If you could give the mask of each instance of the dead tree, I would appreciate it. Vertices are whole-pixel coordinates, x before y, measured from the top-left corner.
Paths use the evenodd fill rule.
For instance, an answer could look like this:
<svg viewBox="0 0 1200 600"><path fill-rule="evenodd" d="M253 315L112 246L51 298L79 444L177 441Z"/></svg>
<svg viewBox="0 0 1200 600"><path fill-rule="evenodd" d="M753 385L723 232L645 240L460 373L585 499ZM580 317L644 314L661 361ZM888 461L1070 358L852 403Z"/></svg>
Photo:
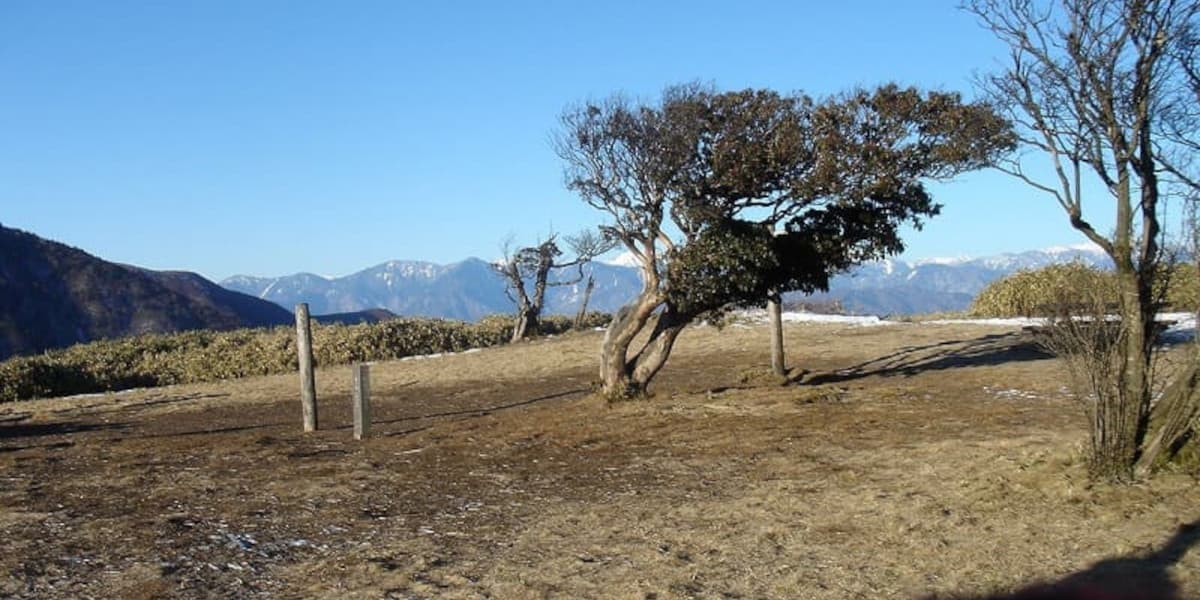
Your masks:
<svg viewBox="0 0 1200 600"><path fill-rule="evenodd" d="M573 325L577 329L581 328L586 315L590 297L594 289L595 282L593 274L589 273L581 302Z"/></svg>
<svg viewBox="0 0 1200 600"><path fill-rule="evenodd" d="M510 244L506 244L503 259L493 264L493 268L506 279L506 296L518 307L511 341L516 342L539 333L541 316L546 292L549 287L575 284L582 280L584 275L583 267L596 257L612 249L613 243L609 238L588 229L576 235L567 237L566 242L571 251L570 260L561 260L563 253L558 244L558 235L553 233L535 245L512 250ZM562 278L554 278L555 273L566 275Z"/></svg>

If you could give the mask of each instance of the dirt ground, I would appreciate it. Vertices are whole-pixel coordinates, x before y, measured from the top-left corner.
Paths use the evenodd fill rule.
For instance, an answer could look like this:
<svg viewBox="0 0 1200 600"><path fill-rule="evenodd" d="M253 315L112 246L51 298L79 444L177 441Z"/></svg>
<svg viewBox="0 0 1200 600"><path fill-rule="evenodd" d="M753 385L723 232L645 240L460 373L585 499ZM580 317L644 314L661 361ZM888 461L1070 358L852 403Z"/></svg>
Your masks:
<svg viewBox="0 0 1200 600"><path fill-rule="evenodd" d="M973 325L901 324L877 327L789 323L786 343L797 384L781 385L767 374L767 332L763 325L688 329L648 400L609 406L591 395L600 333L594 332L450 356L376 364L371 371L375 424L369 440L351 439L348 367L318 371L321 432L302 434L297 377L286 376L1 405L0 420L0 597L35 598L903 598L1060 597L1042 586L1112 591L1106 598L1200 599L1200 486L1194 476L1176 472L1135 486L1090 485L1080 460L1085 423L1058 367L1017 330Z"/></svg>

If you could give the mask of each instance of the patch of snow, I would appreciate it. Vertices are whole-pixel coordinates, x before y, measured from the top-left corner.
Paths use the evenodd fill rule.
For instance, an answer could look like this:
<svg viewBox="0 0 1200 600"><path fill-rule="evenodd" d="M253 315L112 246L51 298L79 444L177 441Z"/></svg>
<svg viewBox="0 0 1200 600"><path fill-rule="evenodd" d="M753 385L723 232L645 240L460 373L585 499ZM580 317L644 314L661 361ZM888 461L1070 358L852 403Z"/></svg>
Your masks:
<svg viewBox="0 0 1200 600"><path fill-rule="evenodd" d="M420 355L413 355L399 358L400 361L424 360L441 358L446 356L450 356L470 354L482 352L482 348L471 348L458 352L443 352Z"/></svg>
<svg viewBox="0 0 1200 600"><path fill-rule="evenodd" d="M911 263L914 267L927 264L946 265L960 265L970 262L975 259L969 256L964 255L956 257L936 257L913 260Z"/></svg>
<svg viewBox="0 0 1200 600"><path fill-rule="evenodd" d="M806 322L843 324L857 326L869 326L894 325L898 323L883 320L874 315L860 316L821 314L806 312L783 312L780 319L786 322ZM763 323L767 321L767 312L763 309L742 311L738 314L751 322Z"/></svg>
<svg viewBox="0 0 1200 600"><path fill-rule="evenodd" d="M1160 336L1160 340L1167 343L1181 343L1195 339L1197 327L1196 315L1191 313L1160 313L1157 317L1157 321L1174 323ZM1013 318L979 318L957 319L942 319L925 321L922 323L935 325L954 324L1018 327L1045 326L1050 321L1046 318L1034 317L1015 317Z"/></svg>
<svg viewBox="0 0 1200 600"><path fill-rule="evenodd" d="M810 322L847 324L859 326L874 326L890 324L874 315L864 316L834 315L799 312L786 312L781 315L783 320L787 322Z"/></svg>
<svg viewBox="0 0 1200 600"><path fill-rule="evenodd" d="M1104 254L1103 250L1092 242L1084 242L1074 244L1050 246L1041 251L1050 254L1058 254L1080 252L1085 252L1099 254Z"/></svg>
<svg viewBox="0 0 1200 600"><path fill-rule="evenodd" d="M434 353L430 354L420 355L415 355L404 357L400 359L401 361L418 360L433 359L440 358L448 354L455 354L453 353Z"/></svg>
<svg viewBox="0 0 1200 600"><path fill-rule="evenodd" d="M1020 327L1047 325L1048 319L1037 317L1014 317L1012 318L975 318L953 319L940 319L925 321L921 323L936 325L956 325L960 324L975 325Z"/></svg>
<svg viewBox="0 0 1200 600"><path fill-rule="evenodd" d="M1167 313L1160 316L1160 320L1174 321L1174 324L1161 334L1159 339L1166 343L1182 343L1189 342L1195 339L1197 334L1197 324L1196 315L1191 313Z"/></svg>
<svg viewBox="0 0 1200 600"><path fill-rule="evenodd" d="M988 386L984 386L983 391L1001 399L1038 399L1039 397L1036 393L1029 391L1012 388L1013 389L993 389Z"/></svg>
<svg viewBox="0 0 1200 600"><path fill-rule="evenodd" d="M640 261L637 259L631 251L624 251L610 258L601 261L599 261L609 265L627 267L637 267L641 265Z"/></svg>
<svg viewBox="0 0 1200 600"><path fill-rule="evenodd" d="M393 281L394 277L393 272L397 272L401 277L408 278L420 277L423 278L432 278L436 276L438 272L438 265L431 263L424 262L392 260L383 265L387 275L380 274L381 277L385 277L389 286L393 285Z"/></svg>

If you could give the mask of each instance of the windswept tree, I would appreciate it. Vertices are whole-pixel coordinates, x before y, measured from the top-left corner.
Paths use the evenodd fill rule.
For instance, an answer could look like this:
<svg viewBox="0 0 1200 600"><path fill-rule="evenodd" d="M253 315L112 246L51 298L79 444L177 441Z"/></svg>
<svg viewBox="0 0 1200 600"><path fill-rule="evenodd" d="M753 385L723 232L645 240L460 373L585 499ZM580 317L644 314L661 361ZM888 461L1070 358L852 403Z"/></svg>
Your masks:
<svg viewBox="0 0 1200 600"><path fill-rule="evenodd" d="M860 90L818 101L803 95L786 96L766 89L722 93L696 84L668 88L657 103L636 103L618 96L565 111L555 147L566 164L567 186L608 217L602 231L620 242L637 261L644 286L636 298L617 313L603 340L600 375L604 392L612 398L641 394L666 361L679 332L696 317L731 305L760 304L772 290L826 290L830 275L860 262L902 251L899 229L905 222L917 226L940 209L921 182L983 167L1011 145L1009 125L986 105L964 103L957 94L919 91L887 85L871 91Z"/></svg>
<svg viewBox="0 0 1200 600"><path fill-rule="evenodd" d="M570 251L570 259L563 259L557 234L550 234L547 238L533 246L511 249L511 243L505 244L504 257L492 266L505 279L507 297L517 305L517 317L511 341L516 342L538 333L541 313L544 306L545 293L548 287L571 285L582 280L584 265L614 247L614 240L596 231L584 230L578 234L569 236L565 240ZM561 278L554 278L556 273L565 275Z"/></svg>
<svg viewBox="0 0 1200 600"><path fill-rule="evenodd" d="M1155 403L1152 385L1153 326L1158 306L1154 291L1156 275L1163 269L1162 243L1166 201L1171 194L1194 197L1197 190L1196 152L1200 149L1200 80L1196 65L1196 38L1200 3L1190 0L970 0L966 6L1009 48L1009 62L1003 70L982 80L983 87L1015 124L1022 150L999 167L1055 200L1062 208L1070 225L1105 251L1114 263L1120 301L1121 320L1114 353L1099 353L1082 376L1090 382L1091 466L1096 477L1123 481L1145 472L1193 432L1200 405L1195 384L1200 378L1195 364L1170 386L1162 401ZM1115 222L1112 230L1094 225L1096 209L1104 202ZM1103 190L1089 198L1087 182Z"/></svg>

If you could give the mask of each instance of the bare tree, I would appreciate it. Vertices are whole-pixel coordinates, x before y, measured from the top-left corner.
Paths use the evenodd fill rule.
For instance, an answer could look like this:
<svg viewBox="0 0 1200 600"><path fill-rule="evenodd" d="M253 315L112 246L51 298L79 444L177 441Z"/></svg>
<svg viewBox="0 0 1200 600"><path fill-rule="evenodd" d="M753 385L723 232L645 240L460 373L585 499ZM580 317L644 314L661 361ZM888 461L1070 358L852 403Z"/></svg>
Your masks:
<svg viewBox="0 0 1200 600"><path fill-rule="evenodd" d="M590 298L595 286L594 273L589 273L587 279L582 299L574 321L574 326L577 330L582 327L587 314L587 309L589 304Z"/></svg>
<svg viewBox="0 0 1200 600"><path fill-rule="evenodd" d="M584 276L583 268L585 264L614 247L614 242L602 234L588 229L565 239L572 258L565 260L560 258L563 254L559 247L557 234L551 233L547 238L533 246L523 247L513 250L511 242L506 242L503 259L493 264L493 268L506 279L506 295L517 305L517 319L513 329L512 342L519 341L539 332L541 314L547 288L578 283ZM574 274L560 279L552 278L553 272L575 268Z"/></svg>
<svg viewBox="0 0 1200 600"><path fill-rule="evenodd" d="M1192 0L970 0L965 6L1010 49L1008 68L982 80L983 87L1016 125L1023 151L999 168L1054 198L1063 209L1071 226L1104 250L1113 261L1120 291L1121 317L1117 365L1103 366L1117 378L1112 394L1099 394L1092 409L1093 473L1109 480L1129 480L1136 471L1146 472L1165 448L1172 447L1179 437L1146 447L1152 416L1152 373L1153 325L1157 309L1153 296L1153 282L1160 269L1164 196L1172 186L1195 186L1196 178L1189 163L1197 137L1195 34L1200 5ZM1112 203L1115 226L1112 234L1096 229L1085 209L1096 205L1085 193L1085 180L1101 183ZM1039 178L1031 164L1036 158L1049 165L1050 178ZM1160 402L1156 410L1170 410L1180 402ZM1174 394L1191 395L1187 387L1171 386Z"/></svg>

